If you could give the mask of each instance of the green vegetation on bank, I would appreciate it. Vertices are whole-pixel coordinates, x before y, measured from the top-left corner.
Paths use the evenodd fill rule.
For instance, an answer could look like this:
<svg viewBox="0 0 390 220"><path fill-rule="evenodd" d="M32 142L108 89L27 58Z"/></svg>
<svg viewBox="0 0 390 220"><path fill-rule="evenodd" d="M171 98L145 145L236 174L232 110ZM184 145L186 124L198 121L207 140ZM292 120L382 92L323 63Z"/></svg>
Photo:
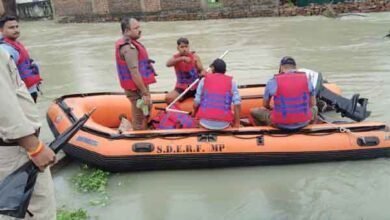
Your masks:
<svg viewBox="0 0 390 220"><path fill-rule="evenodd" d="M108 200L108 196L106 194L106 188L108 180L110 173L95 168L91 168L86 165L82 165L79 172L74 175L71 179L71 181L74 185L77 191L84 193L91 193L98 192L98 198L91 199L88 204L95 206L100 205L105 206ZM69 210L64 207L57 209L57 220L86 220L91 218L87 213L87 211L81 208L76 210Z"/></svg>
<svg viewBox="0 0 390 220"><path fill-rule="evenodd" d="M88 215L86 210L81 209L75 210L67 210L63 208L62 208L58 210L57 211L57 220L86 220L88 219Z"/></svg>
<svg viewBox="0 0 390 220"><path fill-rule="evenodd" d="M108 177L110 173L94 168L90 168L86 165L84 165L81 169L81 171L72 178L72 181L76 187L78 191L83 192L96 192L105 193L106 188L108 179Z"/></svg>

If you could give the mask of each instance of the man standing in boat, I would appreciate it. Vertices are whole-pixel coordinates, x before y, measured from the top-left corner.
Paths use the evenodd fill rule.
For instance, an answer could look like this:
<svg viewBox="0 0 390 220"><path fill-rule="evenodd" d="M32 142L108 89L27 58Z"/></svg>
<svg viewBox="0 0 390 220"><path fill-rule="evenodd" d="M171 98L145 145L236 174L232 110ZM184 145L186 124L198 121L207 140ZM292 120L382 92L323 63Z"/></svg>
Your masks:
<svg viewBox="0 0 390 220"><path fill-rule="evenodd" d="M36 106L31 98L25 85L21 79L17 68L14 62L8 53L2 48L0 48L0 102L2 106L0 109L0 180L3 180L9 174L29 160L31 160L41 171L38 175L28 210L35 216L27 219L44 220L52 220L56 219L56 211L53 182L50 171L47 167L55 162L55 153L41 141L36 136L40 126L40 121L38 112ZM4 220L9 219L16 219L6 216L0 215L0 219Z"/></svg>
<svg viewBox="0 0 390 220"><path fill-rule="evenodd" d="M176 78L176 84L174 90L168 93L166 97L166 102L170 103L174 100L186 89L196 80L200 77L204 75L205 72L203 66L199 57L194 51L190 51L189 42L188 38L182 38L177 39L177 47L178 53L168 60L166 66L175 68ZM194 97L195 95L197 86L195 85L182 97L182 101L183 100L189 97Z"/></svg>
<svg viewBox="0 0 390 220"><path fill-rule="evenodd" d="M227 128L231 125L237 129L240 125L241 98L239 94L237 84L234 82L232 77L225 75L226 69L226 63L221 59L216 59L211 65L212 74L207 74L200 82L197 89L194 101L194 107L193 114L197 113L195 118L199 119L199 124L203 127L213 130L221 130ZM231 105L234 104L234 115L232 112Z"/></svg>
<svg viewBox="0 0 390 220"><path fill-rule="evenodd" d="M17 40L20 36L19 25L16 17L12 16L4 15L0 20L0 31L2 32L2 36L0 40L0 44L11 56L14 60L17 65L21 78L24 82L30 93L35 103L37 101L39 86L42 80L40 76L38 67L33 61L30 57L29 53L25 47L21 42Z"/></svg>
<svg viewBox="0 0 390 220"><path fill-rule="evenodd" d="M298 72L296 69L296 61L291 57L286 56L281 59L279 73L267 82L263 99L263 108L257 108L251 109L251 116L253 117L255 125L272 125L281 129L288 130L297 130L302 128L309 124L316 116L317 112L315 92L312 84L304 72ZM274 107L270 105L272 96L274 101Z"/></svg>
<svg viewBox="0 0 390 220"><path fill-rule="evenodd" d="M115 52L117 71L121 87L123 88L132 105L132 115L131 119L134 130L143 130L147 128L148 113L150 110L151 104L151 98L149 89L149 85L156 82L155 75L155 71L152 65L153 61L150 60L146 49L138 40L141 35L141 29L140 24L135 18L123 18L121 22L121 28L123 37L118 40L115 45Z"/></svg>

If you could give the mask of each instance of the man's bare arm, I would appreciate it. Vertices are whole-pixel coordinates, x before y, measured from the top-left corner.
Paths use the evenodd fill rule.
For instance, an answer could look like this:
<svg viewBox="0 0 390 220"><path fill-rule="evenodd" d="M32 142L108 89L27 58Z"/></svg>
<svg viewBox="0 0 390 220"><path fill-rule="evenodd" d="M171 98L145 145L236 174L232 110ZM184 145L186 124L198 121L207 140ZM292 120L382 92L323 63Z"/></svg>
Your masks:
<svg viewBox="0 0 390 220"><path fill-rule="evenodd" d="M175 66L176 64L177 63L181 61L185 61L185 56L181 56L179 57L173 57L167 61L166 66L169 67Z"/></svg>
<svg viewBox="0 0 390 220"><path fill-rule="evenodd" d="M238 105L234 105L234 122L233 127L238 128L240 125L240 118L241 106L239 103Z"/></svg>

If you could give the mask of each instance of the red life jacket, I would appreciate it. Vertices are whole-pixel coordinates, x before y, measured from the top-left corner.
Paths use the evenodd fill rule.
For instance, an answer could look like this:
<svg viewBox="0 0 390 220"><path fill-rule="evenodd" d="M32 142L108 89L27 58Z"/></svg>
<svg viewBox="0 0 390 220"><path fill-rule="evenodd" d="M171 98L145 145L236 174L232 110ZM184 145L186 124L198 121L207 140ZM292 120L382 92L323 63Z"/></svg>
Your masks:
<svg viewBox="0 0 390 220"><path fill-rule="evenodd" d="M285 124L285 125L298 123L302 123L310 121L312 117L312 112L310 106L310 94L309 89L308 80L305 73L299 72L294 73L284 73L275 75L277 85L277 89L276 93L274 97L274 107L271 113L271 121L276 124Z"/></svg>
<svg viewBox="0 0 390 220"><path fill-rule="evenodd" d="M185 89L199 77L199 73L196 67L196 63L194 54L192 52L188 54L188 56L191 60L191 62L187 63L183 61L181 61L175 64L175 71L177 79L175 88ZM181 55L177 54L173 56L175 57L173 58L177 58ZM198 86L193 86L191 90L195 90Z"/></svg>
<svg viewBox="0 0 390 220"><path fill-rule="evenodd" d="M138 89L132 79L131 73L127 65L125 60L121 57L120 52L120 47L130 42L122 38L116 42L115 47L115 52L117 68L117 71L120 82L121 87L126 90L132 90L134 91ZM155 71L152 65L152 61L149 59L148 54L145 48L142 44L135 40L131 40L131 44L135 46L138 52L138 68L143 81L145 85L148 85L156 82L155 77Z"/></svg>
<svg viewBox="0 0 390 220"><path fill-rule="evenodd" d="M205 76L203 89L199 108L196 117L199 119L206 119L220 121L233 122L233 114L231 109L232 97L232 77L231 77L224 74L216 73L213 74L209 74Z"/></svg>
<svg viewBox="0 0 390 220"><path fill-rule="evenodd" d="M194 128L196 127L196 123L194 118L193 118L187 114L180 113L174 112L165 112L161 111L157 116L152 119L152 124L154 128L159 129L169 129L190 128ZM174 105L173 107L172 105L172 109L181 110L178 105Z"/></svg>
<svg viewBox="0 0 390 220"><path fill-rule="evenodd" d="M19 58L16 64L21 78L24 82L27 88L29 88L37 84L42 81L42 78L41 78L39 73L38 66L32 63L32 59L30 59L30 56L27 50L21 42L13 40L6 38L4 38L4 42L5 42L11 46L16 50L17 50L19 54Z"/></svg>

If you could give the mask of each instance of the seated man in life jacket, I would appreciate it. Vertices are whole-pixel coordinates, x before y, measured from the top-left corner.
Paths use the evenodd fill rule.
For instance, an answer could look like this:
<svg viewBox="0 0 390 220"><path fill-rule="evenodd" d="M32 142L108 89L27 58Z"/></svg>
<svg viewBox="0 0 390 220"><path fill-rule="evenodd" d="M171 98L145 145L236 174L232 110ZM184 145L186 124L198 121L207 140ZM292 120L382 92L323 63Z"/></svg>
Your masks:
<svg viewBox="0 0 390 220"><path fill-rule="evenodd" d="M296 71L296 64L294 59L290 57L283 57L280 64L280 69L278 74L268 81L265 89L263 101L263 108L257 108L251 109L251 116L253 117L255 125L272 125L284 130L297 130L302 128L309 124L316 116L317 112L316 101L314 89L312 84L305 73ZM269 105L272 97L274 101L274 106Z"/></svg>
<svg viewBox="0 0 390 220"><path fill-rule="evenodd" d="M230 76L225 75L226 69L226 63L221 59L216 59L211 65L212 74L207 74L200 82L197 89L194 101L194 108L193 113L199 121L199 123L202 127L213 130L221 130L227 128L231 125L237 129L240 125L241 98L238 91L237 85ZM234 115L232 112L232 103L234 106Z"/></svg>
<svg viewBox="0 0 390 220"><path fill-rule="evenodd" d="M168 59L166 66L175 68L176 78L176 84L174 90L170 92L166 95L166 102L170 103L174 100L186 89L196 80L205 73L203 66L199 57L194 51L190 51L189 42L188 38L182 38L177 39L177 47L178 53L173 56L169 61ZM181 100L183 100L189 97L194 97L196 90L197 86L195 85L183 96Z"/></svg>

